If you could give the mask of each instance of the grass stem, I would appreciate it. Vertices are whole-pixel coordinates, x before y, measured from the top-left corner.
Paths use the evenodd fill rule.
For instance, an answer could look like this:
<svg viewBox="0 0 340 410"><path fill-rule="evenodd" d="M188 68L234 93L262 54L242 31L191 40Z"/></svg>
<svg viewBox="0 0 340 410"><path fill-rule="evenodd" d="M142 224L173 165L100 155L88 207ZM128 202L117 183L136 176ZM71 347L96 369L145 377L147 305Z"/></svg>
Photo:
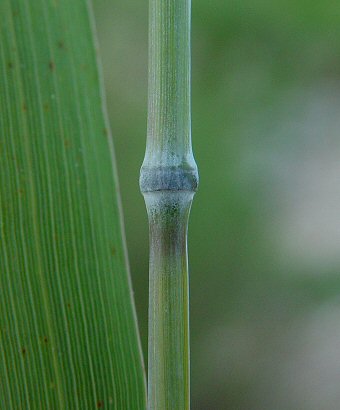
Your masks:
<svg viewBox="0 0 340 410"><path fill-rule="evenodd" d="M145 199L149 220L150 242L149 328L148 395L148 410L188 410L190 406L189 357L189 307L187 241L187 233L188 219L193 196L198 184L198 173L191 146L190 88L190 0L150 0L149 59L149 99L147 144L145 158L141 169L140 186Z"/></svg>

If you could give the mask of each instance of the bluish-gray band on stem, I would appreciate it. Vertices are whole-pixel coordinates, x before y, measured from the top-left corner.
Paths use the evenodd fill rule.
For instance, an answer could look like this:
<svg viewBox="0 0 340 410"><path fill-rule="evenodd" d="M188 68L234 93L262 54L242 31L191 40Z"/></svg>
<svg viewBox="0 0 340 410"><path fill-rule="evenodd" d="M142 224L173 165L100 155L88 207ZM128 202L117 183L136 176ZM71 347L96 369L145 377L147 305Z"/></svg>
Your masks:
<svg viewBox="0 0 340 410"><path fill-rule="evenodd" d="M140 178L140 188L142 193L160 191L183 191L196 192L198 185L198 175L197 168L191 168L185 169L177 166L167 166L163 167L159 166L155 166L151 167L143 166Z"/></svg>
<svg viewBox="0 0 340 410"><path fill-rule="evenodd" d="M148 410L186 410L190 409L189 366L189 297L188 286L187 233L188 219L193 196L198 186L198 176L197 167L193 157L191 144L190 91L190 0L149 0L150 9L149 50L149 71L148 126L146 151L140 177L140 187L145 199L149 220L150 242L149 328L148 399Z"/></svg>

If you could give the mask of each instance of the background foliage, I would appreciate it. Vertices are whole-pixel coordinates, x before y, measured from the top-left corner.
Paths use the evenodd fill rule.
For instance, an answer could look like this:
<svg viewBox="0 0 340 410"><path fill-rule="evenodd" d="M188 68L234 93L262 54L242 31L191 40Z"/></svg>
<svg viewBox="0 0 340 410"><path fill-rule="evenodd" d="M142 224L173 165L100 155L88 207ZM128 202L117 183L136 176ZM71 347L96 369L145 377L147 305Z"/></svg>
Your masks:
<svg viewBox="0 0 340 410"><path fill-rule="evenodd" d="M339 6L335 1L279 0L273 1L193 0L193 143L201 178L200 188L194 202L190 223L191 299L191 325L193 409L282 410L336 410L340 397L340 356L339 352L340 334L339 266L340 228L339 222L340 126L340 19ZM146 126L147 58L147 1L96 0L95 5L111 120L117 153L135 295L145 354L147 309L147 224L143 200L138 187L139 168L144 154Z"/></svg>

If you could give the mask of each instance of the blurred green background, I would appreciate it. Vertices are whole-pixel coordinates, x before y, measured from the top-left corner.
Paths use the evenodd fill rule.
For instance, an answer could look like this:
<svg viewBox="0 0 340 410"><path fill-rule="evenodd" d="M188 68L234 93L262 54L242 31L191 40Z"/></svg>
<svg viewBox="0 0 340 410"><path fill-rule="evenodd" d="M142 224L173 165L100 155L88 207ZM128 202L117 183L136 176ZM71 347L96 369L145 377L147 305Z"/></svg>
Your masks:
<svg viewBox="0 0 340 410"><path fill-rule="evenodd" d="M340 7L337 1L282 0L278 1L240 0L193 0L192 11L192 89L193 145L200 172L200 187L193 204L189 233L191 293L192 409L269 410L338 410L340 397L340 103ZM96 0L94 4L110 119L116 149L134 291L145 358L147 345L148 239L146 212L138 184L139 170L144 154L147 112L147 1Z"/></svg>

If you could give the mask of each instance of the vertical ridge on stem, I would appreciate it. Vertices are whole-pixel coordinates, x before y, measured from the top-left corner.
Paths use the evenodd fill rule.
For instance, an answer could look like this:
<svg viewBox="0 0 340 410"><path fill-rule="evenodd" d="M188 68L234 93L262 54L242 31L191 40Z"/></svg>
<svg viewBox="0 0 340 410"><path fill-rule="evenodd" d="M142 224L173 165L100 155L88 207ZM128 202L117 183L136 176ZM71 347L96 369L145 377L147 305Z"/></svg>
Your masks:
<svg viewBox="0 0 340 410"><path fill-rule="evenodd" d="M191 4L190 0L149 0L150 19L149 38L149 73L148 126L146 152L140 175L140 187L144 197L148 214L150 235L149 334L148 410L186 410L190 409L189 354L189 300L187 242L187 228L190 209L193 197L198 185L198 173L191 146L190 90L190 16Z"/></svg>

